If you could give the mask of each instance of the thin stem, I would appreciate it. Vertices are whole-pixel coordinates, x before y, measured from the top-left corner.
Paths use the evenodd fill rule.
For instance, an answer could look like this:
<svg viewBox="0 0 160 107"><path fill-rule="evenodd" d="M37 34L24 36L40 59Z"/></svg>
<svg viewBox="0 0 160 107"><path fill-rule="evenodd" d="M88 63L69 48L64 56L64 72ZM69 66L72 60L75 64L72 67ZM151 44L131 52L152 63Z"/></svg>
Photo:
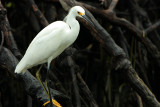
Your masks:
<svg viewBox="0 0 160 107"><path fill-rule="evenodd" d="M111 4L110 5L108 10L113 11L115 8L119 0L112 0Z"/></svg>
<svg viewBox="0 0 160 107"><path fill-rule="evenodd" d="M146 29L145 30L145 34L147 34L153 31L159 27L160 25L160 20L158 21L152 25L150 26Z"/></svg>

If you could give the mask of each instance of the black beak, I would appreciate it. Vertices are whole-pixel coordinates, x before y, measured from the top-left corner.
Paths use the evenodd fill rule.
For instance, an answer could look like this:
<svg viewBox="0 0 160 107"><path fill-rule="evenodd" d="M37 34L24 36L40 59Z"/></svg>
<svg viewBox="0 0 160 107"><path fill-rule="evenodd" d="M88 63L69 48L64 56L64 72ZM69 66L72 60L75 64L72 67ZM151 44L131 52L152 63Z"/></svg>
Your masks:
<svg viewBox="0 0 160 107"><path fill-rule="evenodd" d="M86 15L82 15L83 18L93 26L95 25L91 22L91 21Z"/></svg>

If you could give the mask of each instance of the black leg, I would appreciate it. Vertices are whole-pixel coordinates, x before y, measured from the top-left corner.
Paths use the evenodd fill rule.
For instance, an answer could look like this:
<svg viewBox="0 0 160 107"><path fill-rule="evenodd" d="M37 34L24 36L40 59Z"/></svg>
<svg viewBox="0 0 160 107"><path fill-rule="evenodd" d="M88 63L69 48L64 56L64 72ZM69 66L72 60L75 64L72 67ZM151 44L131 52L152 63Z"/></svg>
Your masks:
<svg viewBox="0 0 160 107"><path fill-rule="evenodd" d="M48 88L47 83L49 79L48 75L49 74L47 69L47 71L46 80L45 78L46 86L44 84L41 80L39 74L40 71L43 65L41 65L41 66L36 73L37 80L39 81L41 85L44 90L50 101L50 107L54 107L53 103L52 102L52 98L50 93L50 89ZM45 106L48 102L46 102L46 104L44 103Z"/></svg>
<svg viewBox="0 0 160 107"><path fill-rule="evenodd" d="M62 107L56 100L52 99L52 97L50 89L48 86L48 85L50 81L49 77L49 73L50 69L48 68L50 68L50 64L51 60L49 62L48 60L47 70L46 79L45 77L46 88L45 85L41 82L42 87L45 87L42 89L44 89L49 99L49 101L48 101L42 105L45 106L46 106L46 104L50 103L50 107L54 107L56 106L57 107ZM40 79L40 78L39 77L39 79ZM54 106L54 105L55 105L55 106Z"/></svg>
<svg viewBox="0 0 160 107"><path fill-rule="evenodd" d="M50 89L48 86L49 82L50 82L49 77L49 66L47 69L46 82L47 89L49 97L51 107L55 107L54 106L52 102L52 97Z"/></svg>

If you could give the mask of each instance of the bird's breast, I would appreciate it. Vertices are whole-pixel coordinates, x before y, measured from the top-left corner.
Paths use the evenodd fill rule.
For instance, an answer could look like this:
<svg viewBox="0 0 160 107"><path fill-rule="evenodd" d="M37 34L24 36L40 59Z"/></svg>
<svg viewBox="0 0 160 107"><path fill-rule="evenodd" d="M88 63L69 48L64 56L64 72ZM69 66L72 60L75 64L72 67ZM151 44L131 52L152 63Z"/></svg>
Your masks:
<svg viewBox="0 0 160 107"><path fill-rule="evenodd" d="M70 31L66 33L65 37L62 39L64 39L63 42L64 40L64 45L68 46L67 47L74 43L78 36L79 32L79 30L74 30L73 32L72 28Z"/></svg>

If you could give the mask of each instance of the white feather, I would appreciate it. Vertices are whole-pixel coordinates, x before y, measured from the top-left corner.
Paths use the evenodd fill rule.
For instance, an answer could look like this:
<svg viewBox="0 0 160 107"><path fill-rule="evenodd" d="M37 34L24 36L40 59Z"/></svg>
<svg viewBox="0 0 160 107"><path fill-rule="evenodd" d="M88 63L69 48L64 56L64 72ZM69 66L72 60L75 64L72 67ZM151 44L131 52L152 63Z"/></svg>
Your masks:
<svg viewBox="0 0 160 107"><path fill-rule="evenodd" d="M15 73L19 73L24 72L28 69L39 64L46 63L47 61L49 65L50 63L50 61L55 58L60 54L69 46L75 41L78 35L80 28L78 21L76 20L76 16L78 16L80 15L76 12L84 12L83 8L80 7L80 6L76 6L72 8L67 16L66 21L66 22L61 21L57 21L52 23L39 32L37 35L30 44L24 56L21 60L17 66L15 70Z"/></svg>

